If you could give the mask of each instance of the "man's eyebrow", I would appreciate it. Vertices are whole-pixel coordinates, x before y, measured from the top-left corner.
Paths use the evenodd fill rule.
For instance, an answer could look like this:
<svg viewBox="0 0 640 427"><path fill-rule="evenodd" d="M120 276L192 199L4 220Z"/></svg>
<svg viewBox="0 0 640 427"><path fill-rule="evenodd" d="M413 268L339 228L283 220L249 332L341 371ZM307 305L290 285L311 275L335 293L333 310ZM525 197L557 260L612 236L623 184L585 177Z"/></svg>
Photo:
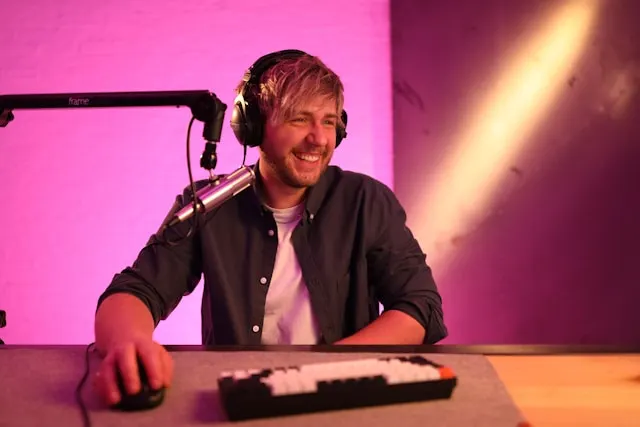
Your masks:
<svg viewBox="0 0 640 427"><path fill-rule="evenodd" d="M337 114L333 113L328 113L324 115L323 118L333 118L338 119L339 117ZM310 117L314 115L311 112L307 111L301 111L297 114L300 115L308 116Z"/></svg>

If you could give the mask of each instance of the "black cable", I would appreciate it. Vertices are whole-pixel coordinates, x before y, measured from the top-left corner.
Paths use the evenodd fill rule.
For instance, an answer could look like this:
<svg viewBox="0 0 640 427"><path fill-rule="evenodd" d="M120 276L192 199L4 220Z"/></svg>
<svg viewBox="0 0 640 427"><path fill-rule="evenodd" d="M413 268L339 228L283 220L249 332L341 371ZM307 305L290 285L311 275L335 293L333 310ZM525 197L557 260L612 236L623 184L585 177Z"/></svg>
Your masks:
<svg viewBox="0 0 640 427"><path fill-rule="evenodd" d="M89 375L90 371L90 366L89 355L90 350L94 347L95 343L92 343L87 346L85 354L85 371L75 391L76 399L80 408L81 413L83 420L83 425L86 427L91 427L91 423L88 411L84 402L82 398L82 389Z"/></svg>
<svg viewBox="0 0 640 427"><path fill-rule="evenodd" d="M198 222L199 209L197 209L198 203L199 202L196 195L195 183L193 179L190 156L190 139L191 129L196 116L192 116L188 126L187 133L186 144L187 166L193 206L194 213L193 216L193 223L190 227L186 235L173 241L164 238L164 234L167 230L167 228L161 229L158 237L159 241L167 244L170 246L176 246L192 236L197 228Z"/></svg>
<svg viewBox="0 0 640 427"><path fill-rule="evenodd" d="M245 166L247 153L247 145L245 144L243 144L243 155L242 166Z"/></svg>
<svg viewBox="0 0 640 427"><path fill-rule="evenodd" d="M193 220L193 226L190 226L189 230L184 239L188 238L197 227L198 221L198 200L196 194L195 184L193 179L192 172L190 154L190 140L191 128L195 118L196 117L192 117L189 123L187 133L186 155L187 157L187 166L190 186L191 190L193 207L194 211Z"/></svg>

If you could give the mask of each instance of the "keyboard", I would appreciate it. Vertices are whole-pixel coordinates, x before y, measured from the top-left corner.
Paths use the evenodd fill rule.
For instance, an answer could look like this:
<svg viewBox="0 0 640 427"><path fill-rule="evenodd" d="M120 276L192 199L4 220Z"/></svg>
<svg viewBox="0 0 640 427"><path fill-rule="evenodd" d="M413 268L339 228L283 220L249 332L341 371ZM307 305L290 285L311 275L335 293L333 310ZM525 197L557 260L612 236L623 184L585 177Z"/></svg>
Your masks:
<svg viewBox="0 0 640 427"><path fill-rule="evenodd" d="M334 410L451 398L458 379L451 368L433 362L419 355L403 357L385 357L323 363L313 363L294 366L263 369L250 369L222 372L217 379L221 401L230 421L235 421Z"/></svg>

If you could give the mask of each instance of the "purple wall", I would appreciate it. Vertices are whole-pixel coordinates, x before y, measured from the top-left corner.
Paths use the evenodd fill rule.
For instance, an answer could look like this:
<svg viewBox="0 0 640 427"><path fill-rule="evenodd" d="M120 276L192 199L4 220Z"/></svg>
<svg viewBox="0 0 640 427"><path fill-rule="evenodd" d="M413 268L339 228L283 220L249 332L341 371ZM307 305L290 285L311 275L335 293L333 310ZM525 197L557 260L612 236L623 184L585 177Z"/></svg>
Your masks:
<svg viewBox="0 0 640 427"><path fill-rule="evenodd" d="M610 2L526 1L501 0L456 2L414 0L392 2L392 53L394 96L394 188L406 207L410 222L433 267L444 297L445 315L451 334L446 343L560 343L637 344L640 340L640 270L637 263L640 258L640 106L640 2L632 0Z"/></svg>
<svg viewBox="0 0 640 427"><path fill-rule="evenodd" d="M640 251L640 199L634 187L640 180L640 30L634 19L640 12L637 1L596 2L491 0L479 2L394 1L387 1L325 2L304 5L288 0L275 9L260 1L193 4L167 0L152 3L120 0L103 4L82 2L12 2L0 16L0 94L57 92L210 89L230 106L233 89L245 67L266 51L298 46L322 56L344 79L350 120L349 138L336 154L334 164L367 173L394 187L406 207L411 226L427 254L443 294L451 343L637 343L640 339L640 311L635 307L640 295L640 273L635 267ZM6 343L82 343L91 341L95 300L117 270L130 263L186 182L184 143L189 111L170 109L16 111L16 120L0 131L0 222L0 308L8 311L8 327L0 331ZM199 304L202 291L198 289L158 328L157 339L170 343L199 343ZM241 149L226 126L220 143L218 172L234 170L241 161ZM203 146L198 122L192 133L192 163L197 179L206 175L197 165Z"/></svg>
<svg viewBox="0 0 640 427"><path fill-rule="evenodd" d="M345 168L367 173L392 186L390 29L387 0L346 2L335 0L303 4L294 0L279 1L277 8L260 0L243 1L185 2L174 0L89 2L77 0L58 2L42 1L4 2L0 16L0 94L208 89L232 106L233 90L247 67L262 54L277 49L298 48L317 54L341 75L346 89L346 107L349 112L349 137L336 152L333 163ZM0 331L0 337L8 343L87 343L93 339L93 317L96 300L116 272L131 263L150 234L156 230L177 194L187 183L185 140L190 113L187 109L148 108L138 109L15 111L16 120L0 131L0 224L0 308L8 312L8 326ZM159 328L156 337L164 343L200 343L200 287ZM226 115L216 172L228 172L239 167L243 153L227 124L231 113ZM198 159L204 147L201 122L193 124L191 157L196 179L207 176ZM251 150L249 160L254 161L257 153Z"/></svg>

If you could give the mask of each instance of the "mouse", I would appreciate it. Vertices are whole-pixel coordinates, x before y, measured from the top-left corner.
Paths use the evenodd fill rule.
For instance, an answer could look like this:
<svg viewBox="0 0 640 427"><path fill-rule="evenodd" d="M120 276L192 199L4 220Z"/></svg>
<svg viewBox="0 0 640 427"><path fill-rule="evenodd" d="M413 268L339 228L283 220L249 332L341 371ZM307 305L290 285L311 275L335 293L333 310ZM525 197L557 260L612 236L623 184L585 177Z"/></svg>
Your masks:
<svg viewBox="0 0 640 427"><path fill-rule="evenodd" d="M116 369L116 378L121 397L120 401L116 404L112 405L112 409L123 411L138 411L151 409L157 407L163 402L165 394L165 386L155 390L151 388L144 366L139 356L137 359L138 369L140 376L141 388L139 392L135 394L129 394L126 389L120 371Z"/></svg>

